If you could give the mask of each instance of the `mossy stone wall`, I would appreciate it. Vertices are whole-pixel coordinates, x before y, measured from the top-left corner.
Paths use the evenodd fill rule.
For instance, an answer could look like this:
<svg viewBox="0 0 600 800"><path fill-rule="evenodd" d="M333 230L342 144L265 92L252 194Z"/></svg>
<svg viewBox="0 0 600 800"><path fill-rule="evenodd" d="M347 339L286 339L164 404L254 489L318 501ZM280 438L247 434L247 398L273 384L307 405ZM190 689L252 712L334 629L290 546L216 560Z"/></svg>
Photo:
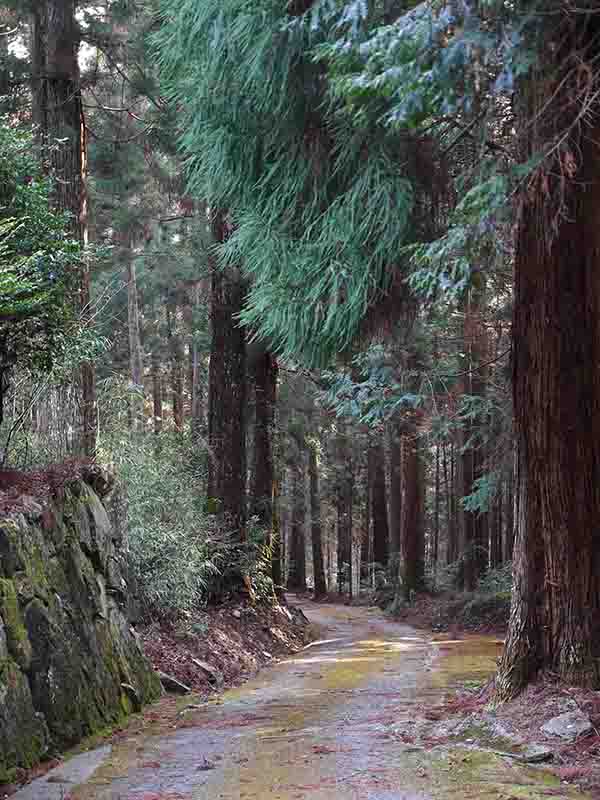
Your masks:
<svg viewBox="0 0 600 800"><path fill-rule="evenodd" d="M31 767L49 752L66 749L88 735L120 721L134 704L138 707L159 697L161 685L142 652L127 616L128 596L122 550L122 535L113 531L104 503L94 489L108 490L111 483L90 472L90 479L73 480L51 501L41 505L29 497L23 501L24 510L0 518L0 783L9 781L18 767Z"/></svg>

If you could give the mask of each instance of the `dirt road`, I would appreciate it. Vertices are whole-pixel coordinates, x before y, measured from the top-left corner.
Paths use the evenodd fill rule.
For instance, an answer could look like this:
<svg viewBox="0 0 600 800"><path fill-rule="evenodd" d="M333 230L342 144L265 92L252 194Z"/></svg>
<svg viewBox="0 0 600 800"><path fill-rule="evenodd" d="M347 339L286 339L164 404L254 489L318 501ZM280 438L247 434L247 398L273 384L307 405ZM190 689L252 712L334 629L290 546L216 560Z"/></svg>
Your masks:
<svg viewBox="0 0 600 800"><path fill-rule="evenodd" d="M444 694L459 679L481 680L493 670L500 644L492 638L458 641L450 657L439 660L432 640L405 625L386 621L378 610L304 602L303 609L311 621L320 626L323 637L296 656L275 665L239 689L229 691L218 701L185 711L186 726L162 737L136 738L115 746L98 767L98 755L91 753L87 778L84 761L77 762L78 773L70 778L68 769L17 794L15 800L154 800L380 800L494 799L582 797L540 768L522 766L500 756L471 749L468 745L422 747L411 743L406 731L424 706Z"/></svg>

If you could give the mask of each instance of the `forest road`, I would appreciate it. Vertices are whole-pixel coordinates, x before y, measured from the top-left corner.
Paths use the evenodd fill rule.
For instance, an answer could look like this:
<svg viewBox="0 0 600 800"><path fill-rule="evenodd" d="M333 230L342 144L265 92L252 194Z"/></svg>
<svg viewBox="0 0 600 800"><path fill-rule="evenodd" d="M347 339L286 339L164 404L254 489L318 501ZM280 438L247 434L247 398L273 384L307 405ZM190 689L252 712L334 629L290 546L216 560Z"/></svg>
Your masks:
<svg viewBox="0 0 600 800"><path fill-rule="evenodd" d="M501 644L492 637L469 638L456 643L454 654L439 659L433 639L405 625L384 620L380 610L292 600L322 632L322 638L298 654L268 668L240 688L226 692L219 700L187 710L185 727L159 737L137 738L114 746L111 754L77 788L70 784L62 796L74 800L322 800L426 800L485 798L500 800L582 797L540 768L520 766L509 759L470 749L468 744L416 746L406 732L425 706L436 702L458 680L484 678L492 672ZM46 800L54 798L33 784L18 800Z"/></svg>

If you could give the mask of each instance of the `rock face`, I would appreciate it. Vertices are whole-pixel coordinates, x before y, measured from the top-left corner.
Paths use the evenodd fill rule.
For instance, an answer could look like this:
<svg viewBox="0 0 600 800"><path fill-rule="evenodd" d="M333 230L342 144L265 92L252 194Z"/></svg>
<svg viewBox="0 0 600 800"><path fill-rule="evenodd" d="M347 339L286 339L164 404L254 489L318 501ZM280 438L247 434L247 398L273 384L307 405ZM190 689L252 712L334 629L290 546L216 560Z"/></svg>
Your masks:
<svg viewBox="0 0 600 800"><path fill-rule="evenodd" d="M96 491L108 492L110 483L99 481L97 471L88 477L67 483L44 507L27 498L22 511L0 517L0 783L8 781L17 767L31 767L50 750L63 750L91 733L117 722L137 707L160 696L160 682L144 656L126 615L127 593L121 554L122 538L111 525L104 505Z"/></svg>

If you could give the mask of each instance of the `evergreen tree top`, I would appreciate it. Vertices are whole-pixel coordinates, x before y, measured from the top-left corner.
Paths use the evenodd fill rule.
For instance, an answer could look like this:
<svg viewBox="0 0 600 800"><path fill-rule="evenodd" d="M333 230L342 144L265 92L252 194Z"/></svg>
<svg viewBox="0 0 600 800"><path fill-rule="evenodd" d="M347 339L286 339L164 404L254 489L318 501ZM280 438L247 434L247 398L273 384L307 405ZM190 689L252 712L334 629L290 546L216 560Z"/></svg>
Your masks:
<svg viewBox="0 0 600 800"><path fill-rule="evenodd" d="M155 41L168 97L180 108L180 143L186 162L189 191L215 209L227 209L232 236L217 249L222 265L239 265L250 281L243 321L281 352L298 357L311 364L321 364L348 345L359 334L366 314L407 271L402 249L420 235L413 213L422 190L414 141L405 131L391 130L381 123L381 100L374 104L358 125L348 116L345 101L331 93L332 70L319 54L319 48L344 40L350 30L362 37L383 21L383 8L372 10L363 1L341 8L335 3L317 3L307 13L294 16L288 3L278 2L164 0L161 5L162 24Z"/></svg>

